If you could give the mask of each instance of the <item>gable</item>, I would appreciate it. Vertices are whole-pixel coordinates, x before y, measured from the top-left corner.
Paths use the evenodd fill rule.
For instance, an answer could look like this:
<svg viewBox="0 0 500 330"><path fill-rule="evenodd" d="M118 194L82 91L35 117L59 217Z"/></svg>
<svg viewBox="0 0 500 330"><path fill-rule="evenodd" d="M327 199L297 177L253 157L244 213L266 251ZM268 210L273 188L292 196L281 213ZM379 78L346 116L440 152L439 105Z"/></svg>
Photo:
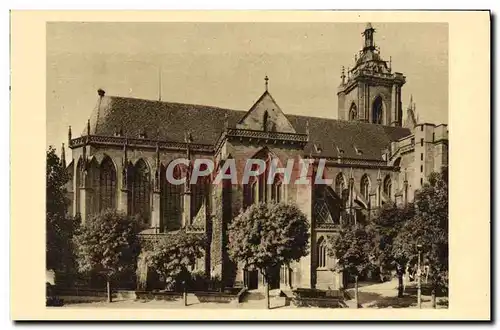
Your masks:
<svg viewBox="0 0 500 330"><path fill-rule="evenodd" d="M296 131L270 94L266 91L245 115L236 126L239 129L258 130L262 131L265 130L273 132L296 133Z"/></svg>

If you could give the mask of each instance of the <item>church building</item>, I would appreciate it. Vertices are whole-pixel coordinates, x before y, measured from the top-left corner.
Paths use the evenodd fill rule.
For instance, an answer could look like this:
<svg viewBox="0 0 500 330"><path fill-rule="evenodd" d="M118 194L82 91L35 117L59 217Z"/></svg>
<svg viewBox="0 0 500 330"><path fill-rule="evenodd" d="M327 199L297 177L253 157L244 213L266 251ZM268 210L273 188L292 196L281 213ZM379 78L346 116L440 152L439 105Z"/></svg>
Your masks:
<svg viewBox="0 0 500 330"><path fill-rule="evenodd" d="M146 239L174 234L180 229L207 233L209 241L204 258L196 265L196 269L221 278L227 286L245 283L250 289L263 285L262 277L257 271L249 272L229 260L227 249L227 226L240 211L252 203L270 201L294 203L305 213L311 225L310 254L292 265L276 270L272 287L336 289L343 285L342 275L334 270L335 262L326 252L327 237L335 235L342 221L369 221L375 210L386 203L403 204L413 200L415 191L421 187L430 173L441 169L448 161L448 126L418 122L415 104L412 99L404 112L401 97L406 78L402 73L394 72L390 61L383 60L374 40L375 30L369 22L363 32L364 44L350 69L342 70L338 91L338 119L291 115L281 108L269 90L267 76L263 93L247 112L204 105L185 104L107 95L104 90L98 90L97 103L81 135L75 137L70 128L68 138L73 157L67 167L71 177L68 187L72 215L80 214L82 221L104 209L113 208L136 217L148 227L141 235ZM290 159L326 160L325 176L333 179L332 184L283 184L279 174L273 184L267 184L263 176L244 184L232 184L227 179L216 185L208 178L193 185L175 185L166 180L166 169L169 163L177 158L210 158L218 167L230 158L239 163L255 157L267 161L276 159L283 165ZM177 165L173 175L181 176L185 168Z"/></svg>

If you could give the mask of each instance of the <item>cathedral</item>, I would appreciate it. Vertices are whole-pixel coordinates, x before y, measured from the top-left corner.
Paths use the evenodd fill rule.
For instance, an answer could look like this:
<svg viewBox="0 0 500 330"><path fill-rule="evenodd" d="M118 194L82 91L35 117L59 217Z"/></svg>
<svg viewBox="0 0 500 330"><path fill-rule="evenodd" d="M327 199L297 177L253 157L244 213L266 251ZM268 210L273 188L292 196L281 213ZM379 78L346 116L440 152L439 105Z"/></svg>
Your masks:
<svg viewBox="0 0 500 330"><path fill-rule="evenodd" d="M144 239L172 235L180 229L203 233L209 237L204 257L194 268L211 276L219 276L226 286L243 284L252 289L263 285L262 276L256 271L248 271L232 263L227 254L227 226L240 211L252 203L271 201L294 203L304 212L310 222L310 254L294 264L276 270L270 287L335 289L343 286L342 275L334 270L335 260L327 255L326 246L328 236L336 234L340 224L347 219L367 222L375 210L386 203L402 204L412 201L415 191L421 187L430 173L441 169L448 161L448 126L419 122L413 101L403 110L401 97L406 78L402 73L393 71L391 61L383 60L374 41L375 30L369 22L363 33L363 48L358 52L350 69L342 70L338 90L338 120L286 114L269 92L267 76L263 93L247 112L210 106L167 102L106 95L103 89L98 90L97 103L81 135L75 137L69 128L68 144L73 156L67 167L71 177L67 189L71 201L70 212L85 220L104 209L112 208L136 217L148 227L141 235ZM326 160L324 175L332 180L332 184L284 184L279 176L271 185L259 176L246 184L227 181L215 184L208 178L193 184L175 185L166 180L165 173L169 163L178 158L211 159L218 167L230 158L238 162L253 158L268 160L276 159L283 165L290 159ZM176 165L174 175L180 176L187 168Z"/></svg>

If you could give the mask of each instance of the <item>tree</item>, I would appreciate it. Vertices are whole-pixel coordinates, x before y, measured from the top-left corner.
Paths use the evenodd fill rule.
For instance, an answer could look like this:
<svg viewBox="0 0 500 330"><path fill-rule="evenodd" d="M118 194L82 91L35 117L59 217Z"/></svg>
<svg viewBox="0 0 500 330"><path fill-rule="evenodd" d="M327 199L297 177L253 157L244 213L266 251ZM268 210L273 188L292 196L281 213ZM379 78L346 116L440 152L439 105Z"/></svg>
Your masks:
<svg viewBox="0 0 500 330"><path fill-rule="evenodd" d="M403 276L406 265L408 261L405 255L394 252L394 241L407 221L413 218L415 213L414 207L411 203L400 208L394 204L387 204L379 211L378 215L374 218L372 223L374 235L374 253L376 262L381 271L396 270L398 278L398 297L403 297Z"/></svg>
<svg viewBox="0 0 500 330"><path fill-rule="evenodd" d="M306 217L297 206L283 203L260 203L252 205L238 215L228 227L229 237L228 249L230 258L235 262L243 262L247 270L259 270L266 281L266 294L267 308L269 308L269 283L274 269L283 265L288 265L293 261L297 261L308 254L309 224Z"/></svg>
<svg viewBox="0 0 500 330"><path fill-rule="evenodd" d="M342 271L355 278L355 303L357 308L359 306L358 293L358 277L364 274L373 265L374 233L371 227L359 223L355 224L346 224L341 227L339 234L329 237L329 254L337 259L337 266L338 270Z"/></svg>
<svg viewBox="0 0 500 330"><path fill-rule="evenodd" d="M63 272L71 270L74 259L71 240L78 221L67 214L68 206L70 201L66 196L67 192L65 186L69 179L69 177L63 165L54 148L50 146L46 153L46 266L47 270L51 269L57 272Z"/></svg>
<svg viewBox="0 0 500 330"><path fill-rule="evenodd" d="M204 249L206 245L206 235L195 233L187 233L184 229L153 242L152 247L146 254L146 261L147 265L155 270L164 279L166 289L178 288L180 282L186 283L190 277L190 268L195 265L196 260L202 257Z"/></svg>
<svg viewBox="0 0 500 330"><path fill-rule="evenodd" d="M415 214L402 228L394 243L394 258L405 258L414 264L418 256L416 246L418 244L422 245L422 251L423 263L429 266L429 272L433 290L446 290L448 286L448 182L447 168L443 168L442 173L431 173L426 184L416 193L414 202L415 206Z"/></svg>
<svg viewBox="0 0 500 330"><path fill-rule="evenodd" d="M115 210L106 210L89 218L79 229L74 239L78 258L78 267L81 272L90 273L98 273L106 275L108 302L111 302L111 282L112 278L135 267L140 247L138 234L141 228L138 222L122 213L120 213Z"/></svg>

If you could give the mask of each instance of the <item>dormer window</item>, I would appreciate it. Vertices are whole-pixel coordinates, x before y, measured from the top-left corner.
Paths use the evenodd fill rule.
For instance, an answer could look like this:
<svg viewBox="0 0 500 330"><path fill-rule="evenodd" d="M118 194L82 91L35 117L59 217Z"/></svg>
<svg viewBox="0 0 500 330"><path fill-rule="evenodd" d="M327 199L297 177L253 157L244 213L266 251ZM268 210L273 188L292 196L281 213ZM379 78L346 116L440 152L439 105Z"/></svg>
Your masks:
<svg viewBox="0 0 500 330"><path fill-rule="evenodd" d="M145 139L147 138L147 134L146 131L144 131L138 135L140 136L138 137Z"/></svg>
<svg viewBox="0 0 500 330"><path fill-rule="evenodd" d="M321 145L317 144L314 144L314 148L316 153L321 153L322 151Z"/></svg>
<svg viewBox="0 0 500 330"><path fill-rule="evenodd" d="M345 151L337 146L336 149L337 147L337 152L340 157L343 156L344 152Z"/></svg>
<svg viewBox="0 0 500 330"><path fill-rule="evenodd" d="M358 148L355 146L354 147L354 148L356 152L357 155L362 155L363 154L362 150Z"/></svg>

